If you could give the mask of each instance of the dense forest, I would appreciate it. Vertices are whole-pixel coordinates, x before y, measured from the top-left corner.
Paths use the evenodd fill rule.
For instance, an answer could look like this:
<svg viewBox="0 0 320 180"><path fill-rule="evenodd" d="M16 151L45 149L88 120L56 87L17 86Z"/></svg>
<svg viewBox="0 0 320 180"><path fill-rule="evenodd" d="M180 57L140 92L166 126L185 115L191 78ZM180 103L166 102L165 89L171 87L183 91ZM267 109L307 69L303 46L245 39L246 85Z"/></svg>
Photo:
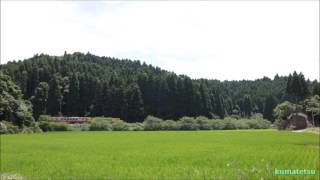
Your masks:
<svg viewBox="0 0 320 180"><path fill-rule="evenodd" d="M297 102L310 95L320 94L319 83L315 81L306 80L303 74L294 72L288 76L276 76L272 79L265 77L255 80L225 81L202 79L192 79L185 75L178 75L173 72L169 72L137 60L119 59L107 57L100 57L90 54L76 53L70 54L66 53L62 56L36 55L32 58L16 62L9 62L1 67L3 83L9 78L20 87L21 91L16 98L28 100L33 104L33 115L36 120L42 114L48 114L54 116L95 116L118 117L128 122L142 122L147 115L151 115L166 119L177 119L183 116L205 116L209 118L222 118L229 116L249 117L255 113L262 113L267 120L274 121L273 110L277 104L286 100Z"/></svg>

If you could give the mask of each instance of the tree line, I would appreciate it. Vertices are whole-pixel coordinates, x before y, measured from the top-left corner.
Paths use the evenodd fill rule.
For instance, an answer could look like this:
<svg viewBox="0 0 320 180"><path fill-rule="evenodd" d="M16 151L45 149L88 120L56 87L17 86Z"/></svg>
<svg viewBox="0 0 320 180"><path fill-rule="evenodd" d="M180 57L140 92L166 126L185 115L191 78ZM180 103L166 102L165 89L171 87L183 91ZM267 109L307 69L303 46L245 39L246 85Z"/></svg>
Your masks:
<svg viewBox="0 0 320 180"><path fill-rule="evenodd" d="M165 119L178 119L184 116L205 116L209 118L223 118L227 116L244 117L249 118L255 113L262 113L267 120L274 121L273 110L278 103L287 100L298 101L310 95L319 94L319 82L306 80L303 74L294 72L288 76L276 76L272 79L265 77L256 80L226 81L203 79L192 79L185 75L179 75L141 62L137 60L119 59L108 57L101 57L90 54L76 53L70 54L66 53L62 56L52 56L41 54L22 61L10 62L1 66L2 76L13 80L21 89L21 99L28 100L33 104L33 115L36 120L42 113L54 116L95 116L118 117L128 122L142 122L147 115L151 115Z"/></svg>

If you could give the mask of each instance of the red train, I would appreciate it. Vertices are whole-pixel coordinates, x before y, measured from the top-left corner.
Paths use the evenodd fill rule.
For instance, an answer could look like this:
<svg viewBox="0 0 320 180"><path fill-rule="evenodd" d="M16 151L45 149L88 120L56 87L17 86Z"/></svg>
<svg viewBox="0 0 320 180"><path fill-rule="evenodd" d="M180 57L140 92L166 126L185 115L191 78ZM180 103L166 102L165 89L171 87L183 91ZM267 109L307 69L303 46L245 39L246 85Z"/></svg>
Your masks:
<svg viewBox="0 0 320 180"><path fill-rule="evenodd" d="M68 123L71 124L78 124L87 123L89 119L86 117L52 117L55 121Z"/></svg>

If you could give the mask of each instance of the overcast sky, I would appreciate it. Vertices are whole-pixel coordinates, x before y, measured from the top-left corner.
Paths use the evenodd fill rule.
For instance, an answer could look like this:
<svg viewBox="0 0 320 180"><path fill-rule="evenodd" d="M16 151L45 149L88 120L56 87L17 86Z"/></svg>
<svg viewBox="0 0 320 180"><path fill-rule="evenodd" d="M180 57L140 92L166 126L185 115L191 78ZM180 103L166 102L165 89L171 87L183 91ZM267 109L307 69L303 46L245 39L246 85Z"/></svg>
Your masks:
<svg viewBox="0 0 320 180"><path fill-rule="evenodd" d="M218 1L177 1L173 2L163 1L156 1L152 2L140 1L131 2L127 1L118 2L104 1L89 2L81 1L27 1L1 1L1 63L4 64L8 61L29 58L38 53L43 53L53 55L62 55L65 50L70 53L77 51L102 56L109 56L121 58L138 59L145 62L179 74L186 74L193 78L205 78L225 80L255 79L265 76L273 78L276 73L280 75L287 75L294 70L301 71L311 80L319 78L319 1L313 1Z"/></svg>

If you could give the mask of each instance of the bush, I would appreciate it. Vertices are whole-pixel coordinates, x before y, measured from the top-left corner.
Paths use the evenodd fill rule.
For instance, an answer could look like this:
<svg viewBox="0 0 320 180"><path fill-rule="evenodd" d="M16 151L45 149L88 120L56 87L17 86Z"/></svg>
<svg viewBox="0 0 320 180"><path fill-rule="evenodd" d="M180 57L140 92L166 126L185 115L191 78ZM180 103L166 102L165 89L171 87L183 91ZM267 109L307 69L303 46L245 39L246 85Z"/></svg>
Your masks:
<svg viewBox="0 0 320 180"><path fill-rule="evenodd" d="M89 128L90 131L110 131L112 130L112 126L111 123L105 120L101 119L96 119L92 120L92 121Z"/></svg>
<svg viewBox="0 0 320 180"><path fill-rule="evenodd" d="M266 129L271 127L271 122L267 120L263 119L259 120L260 119L257 120L259 124L259 128L262 129Z"/></svg>
<svg viewBox="0 0 320 180"><path fill-rule="evenodd" d="M44 121L42 122L41 123L40 121L39 126L42 130L42 131L47 132L48 131L52 131L53 128L51 127L50 122L46 122Z"/></svg>
<svg viewBox="0 0 320 180"><path fill-rule="evenodd" d="M196 116L196 121L200 130L211 130L212 128L211 119L210 121L207 117L203 116L198 116L197 118Z"/></svg>
<svg viewBox="0 0 320 180"><path fill-rule="evenodd" d="M50 115L40 115L38 119L39 122L44 121L50 122L54 120L53 119Z"/></svg>
<svg viewBox="0 0 320 180"><path fill-rule="evenodd" d="M224 120L220 119L214 119L216 120L212 120L211 125L212 123L212 129L216 130L220 130L225 129L226 123L225 124Z"/></svg>
<svg viewBox="0 0 320 180"><path fill-rule="evenodd" d="M251 117L251 119L263 119L263 114L259 113L254 113Z"/></svg>
<svg viewBox="0 0 320 180"><path fill-rule="evenodd" d="M39 122L39 126L41 129L41 130L45 132L50 131L68 131L70 130L68 126L68 124L60 122L53 122L41 121L43 122Z"/></svg>
<svg viewBox="0 0 320 180"><path fill-rule="evenodd" d="M32 134L33 133L33 129L29 127L23 127L21 131L21 133L28 134Z"/></svg>
<svg viewBox="0 0 320 180"><path fill-rule="evenodd" d="M259 129L259 126L257 122L255 121L257 120L250 120L252 121L248 121L249 128L252 129Z"/></svg>
<svg viewBox="0 0 320 180"><path fill-rule="evenodd" d="M89 127L90 125L86 123L82 124L68 124L68 126L69 130L74 131L89 131Z"/></svg>
<svg viewBox="0 0 320 180"><path fill-rule="evenodd" d="M204 116L199 116L195 118L197 121L208 120L208 118Z"/></svg>
<svg viewBox="0 0 320 180"><path fill-rule="evenodd" d="M210 113L210 119L219 119L220 117L220 116L213 113Z"/></svg>
<svg viewBox="0 0 320 180"><path fill-rule="evenodd" d="M7 127L5 123L1 122L0 123L0 134L4 134L8 133Z"/></svg>
<svg viewBox="0 0 320 180"><path fill-rule="evenodd" d="M116 118L104 117L96 117L91 119L89 124L76 124L70 125L63 123L52 121L52 117L45 115L39 116L39 125L43 131L56 131L77 130L88 131L86 130L95 131L129 131L152 130L203 130L244 129L257 129L270 128L271 123L267 120L263 119L261 114L254 114L255 119L236 119L231 117L227 117L224 119L209 119L203 116L199 116L195 118L191 117L181 117L178 121L170 120L163 120L159 118L152 116L147 116L143 123L129 123L125 122L120 119ZM0 131L5 134L7 126L5 124L1 124L0 123L1 127ZM35 123L32 127L32 131L36 133L37 124ZM29 129L24 129L23 132L26 133L30 131Z"/></svg>
<svg viewBox="0 0 320 180"><path fill-rule="evenodd" d="M89 131L90 129L90 124L81 124L80 128L81 126L80 130L83 131Z"/></svg>
<svg viewBox="0 0 320 180"><path fill-rule="evenodd" d="M116 131L126 131L130 130L131 123L127 123L122 120L118 118L104 117L95 117L90 120L91 124L89 128L90 130L99 131L99 130L102 131L104 130L109 131L113 130ZM133 127L133 129L135 128L137 127ZM138 126L137 129L139 129Z"/></svg>
<svg viewBox="0 0 320 180"><path fill-rule="evenodd" d="M267 120L263 119L252 119L248 120L248 122L249 128L254 129L263 129L270 128L271 122Z"/></svg>
<svg viewBox="0 0 320 180"><path fill-rule="evenodd" d="M109 122L110 123L115 120L119 120L117 119L116 119L109 117L95 117L90 120L91 122L102 121Z"/></svg>
<svg viewBox="0 0 320 180"><path fill-rule="evenodd" d="M124 121L119 120L119 121L112 123L112 130L117 131L125 131L129 130L129 126L128 123L122 122Z"/></svg>
<svg viewBox="0 0 320 180"><path fill-rule="evenodd" d="M12 134L19 133L20 131L19 127L10 122L6 121L1 121L0 124L0 134Z"/></svg>
<svg viewBox="0 0 320 180"><path fill-rule="evenodd" d="M250 127L248 123L248 120L244 119L239 119L241 120L236 120L235 125L236 129L249 129Z"/></svg>
<svg viewBox="0 0 320 180"><path fill-rule="evenodd" d="M237 125L236 127L237 121L241 121L242 120L238 120L230 118L226 118L224 121L225 121L225 125L224 129L228 130L237 129Z"/></svg>
<svg viewBox="0 0 320 180"><path fill-rule="evenodd" d="M165 130L179 130L180 127L179 126L177 122L172 120L166 120L162 122L162 129Z"/></svg>
<svg viewBox="0 0 320 180"><path fill-rule="evenodd" d="M42 133L43 132L39 126L39 123L37 122L33 122L35 123L32 123L30 127L33 132L36 133Z"/></svg>
<svg viewBox="0 0 320 180"><path fill-rule="evenodd" d="M129 130L134 131L140 131L144 130L144 127L142 123L128 123L129 129Z"/></svg>
<svg viewBox="0 0 320 180"><path fill-rule="evenodd" d="M212 129L224 129L228 130L235 129L263 129L270 128L271 123L267 120L263 119L239 119L239 120L228 117L223 120L213 120L212 123Z"/></svg>
<svg viewBox="0 0 320 180"><path fill-rule="evenodd" d="M14 125L13 123L5 121L1 121L0 124L0 134L8 134L23 133L37 133L42 132L42 131L38 125L38 123L33 122L29 125L31 126L23 126L20 130L19 127Z"/></svg>
<svg viewBox="0 0 320 180"><path fill-rule="evenodd" d="M163 120L159 118L152 116L147 116L144 121L143 123L144 125L144 130L161 130L162 128L162 124Z"/></svg>
<svg viewBox="0 0 320 180"><path fill-rule="evenodd" d="M282 119L278 119L280 118L276 119L274 123L272 124L279 130L284 130L286 126L286 121Z"/></svg>
<svg viewBox="0 0 320 180"><path fill-rule="evenodd" d="M200 130L211 130L212 128L212 120L207 120L209 119L205 120L197 120L198 125Z"/></svg>
<svg viewBox="0 0 320 180"><path fill-rule="evenodd" d="M185 116L185 117L180 118L178 122L180 125L180 129L183 130L198 130L199 128L199 126L197 122L194 118Z"/></svg>
<svg viewBox="0 0 320 180"><path fill-rule="evenodd" d="M68 131L69 129L68 124L59 122L51 122L50 124L52 128L53 131Z"/></svg>

